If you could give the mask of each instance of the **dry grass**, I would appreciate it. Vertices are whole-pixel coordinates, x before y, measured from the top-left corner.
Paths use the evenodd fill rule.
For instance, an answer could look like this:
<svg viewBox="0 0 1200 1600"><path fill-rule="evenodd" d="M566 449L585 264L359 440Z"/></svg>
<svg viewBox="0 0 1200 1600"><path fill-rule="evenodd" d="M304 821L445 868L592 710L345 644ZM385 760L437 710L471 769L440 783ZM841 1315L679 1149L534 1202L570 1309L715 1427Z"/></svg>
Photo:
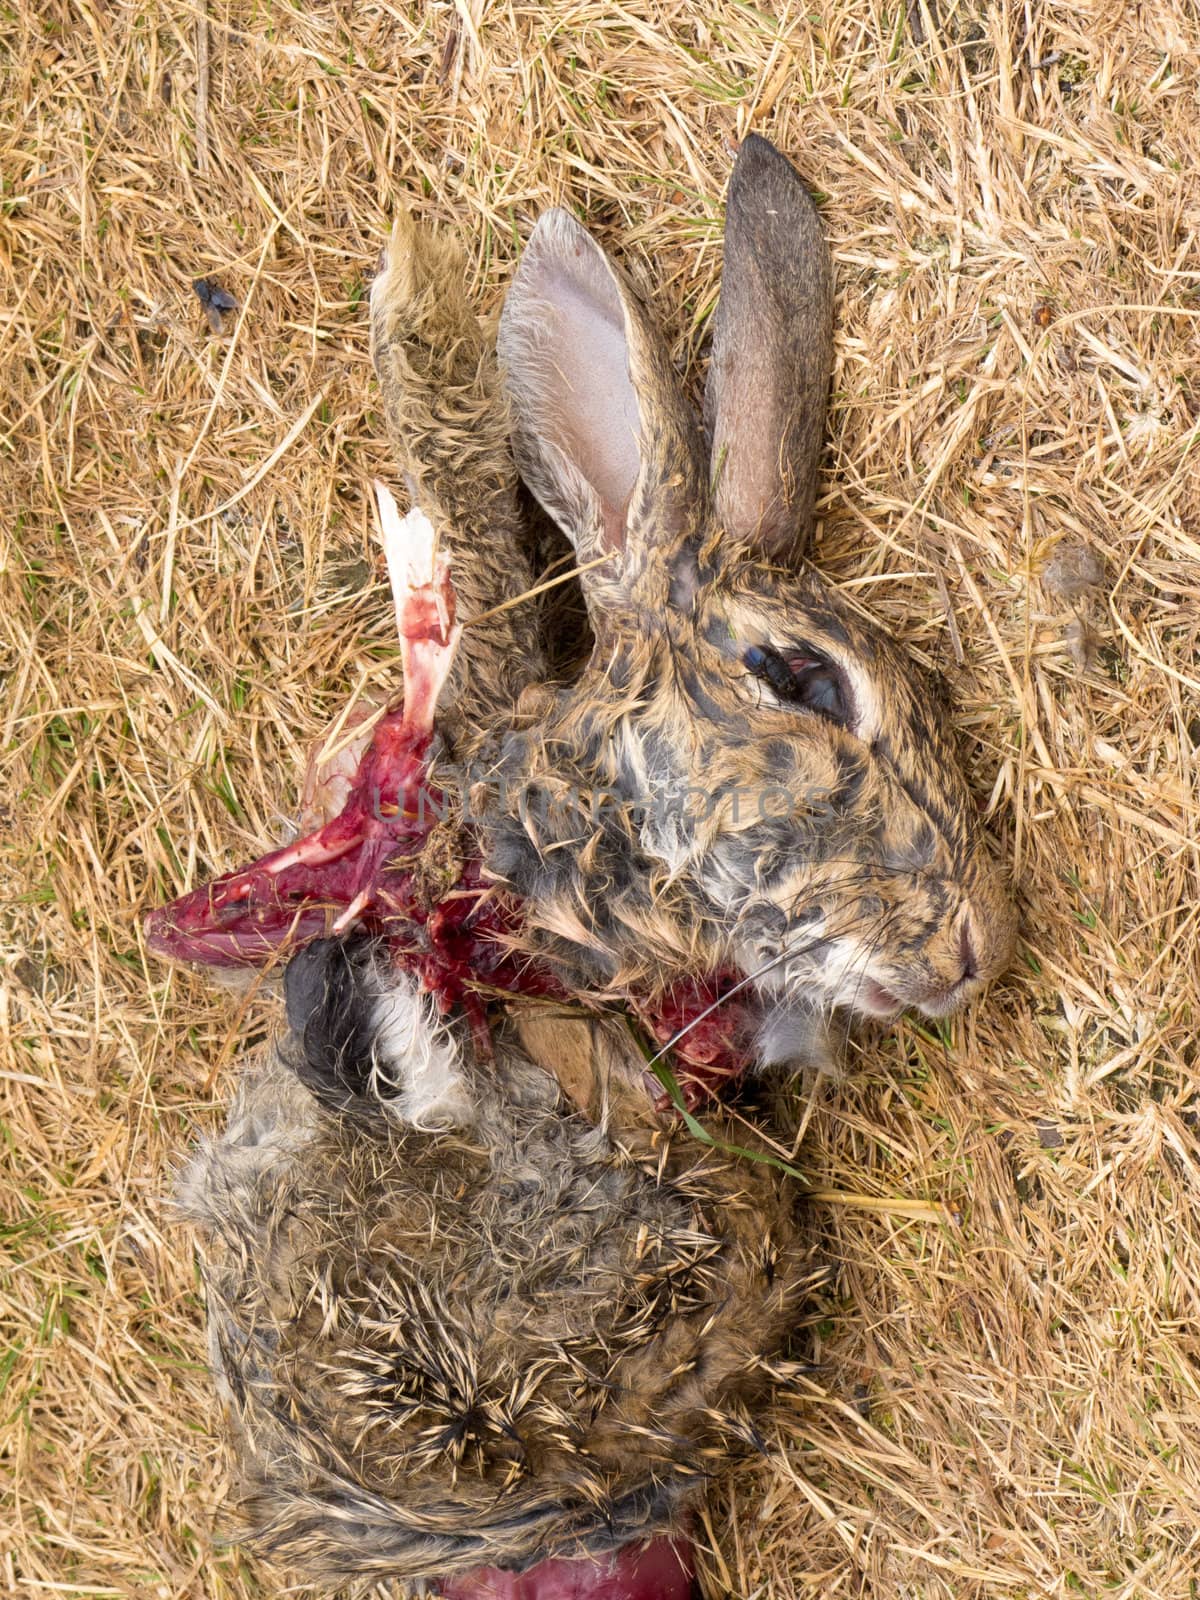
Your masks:
<svg viewBox="0 0 1200 1600"><path fill-rule="evenodd" d="M294 805L301 749L368 674L392 671L393 641L371 541L367 483L386 463L367 362L362 286L398 199L462 233L493 306L535 212L566 196L652 288L682 360L699 352L715 292L728 142L752 124L776 138L820 189L840 274L839 355L820 561L952 677L994 829L1017 866L1025 935L1018 967L981 1010L936 1037L915 1026L867 1043L813 1115L806 1154L819 1184L944 1201L962 1216L956 1227L831 1206L818 1219L835 1280L816 1313L814 1386L781 1421L773 1457L736 1475L712 1517L719 1559L740 1595L1192 1597L1200 1574L1200 1112L1196 1089L1200 568L1199 26L1190 0L968 4L827 0L771 8L730 0L213 5L12 0L0 22L1 627L6 657L0 1312L0 1589L19 1594L245 1597L265 1590L251 1563L212 1544L225 1484L212 1439L193 1267L163 1208L174 1164L227 1096L237 1041L263 1028L267 1009L142 960L139 910L260 848ZM241 302L224 338L209 333L189 280L212 274ZM1101 584L1074 600L1065 582L1082 548L1103 558Z"/></svg>

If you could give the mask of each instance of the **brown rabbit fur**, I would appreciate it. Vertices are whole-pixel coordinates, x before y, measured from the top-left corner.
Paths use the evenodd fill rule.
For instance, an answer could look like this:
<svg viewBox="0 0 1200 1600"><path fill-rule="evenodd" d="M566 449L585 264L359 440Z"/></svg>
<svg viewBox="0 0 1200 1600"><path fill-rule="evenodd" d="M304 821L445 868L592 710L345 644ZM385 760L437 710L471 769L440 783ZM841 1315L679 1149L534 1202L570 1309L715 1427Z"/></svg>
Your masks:
<svg viewBox="0 0 1200 1600"><path fill-rule="evenodd" d="M521 610L504 612L490 636L468 628L449 738L434 777L472 800L487 869L523 897L522 946L589 993L651 993L679 978L730 969L752 977L761 1011L760 1057L791 1059L833 1010L889 1016L907 1002L939 1015L969 1000L1006 962L1014 935L1011 903L979 837L943 709L906 655L799 564L810 520L831 349L832 275L813 206L788 162L755 137L744 142L729 192L725 275L710 386L711 459L649 317L584 230L563 212L540 221L508 295L499 345L522 474L586 559L609 558L583 578L596 649L577 683L530 686L540 657ZM373 942L352 939L309 946L287 969L289 1034L264 1065L248 1069L225 1135L201 1150L184 1185L185 1205L204 1231L213 1361L239 1448L249 1532L315 1582L397 1575L417 1582L490 1564L520 1568L555 1553L597 1553L675 1528L732 1446L753 1439L753 1416L795 1313L806 1265L784 1177L653 1126L638 1052L618 1021L558 1021L527 1001L496 1020L494 1060L485 1060L459 1022L442 1023ZM467 617L510 597L527 581L493 366L442 249L402 222L372 294L373 349L386 404L418 497L448 545ZM787 797L781 815L757 803L765 791Z"/></svg>
<svg viewBox="0 0 1200 1600"><path fill-rule="evenodd" d="M532 588L533 580L518 504L518 486L509 443L509 418L494 351L466 297L461 252L453 243L417 226L404 212L397 217L371 300L371 350L392 441L409 482L420 479L422 504L451 560L460 621L468 622ZM457 728L457 707L469 708L473 725L486 728L497 716L508 717L522 687L545 676L537 606L527 604L510 609L468 632L457 656L442 718L449 730Z"/></svg>
<svg viewBox="0 0 1200 1600"><path fill-rule="evenodd" d="M636 1052L620 1024L541 1017L535 1027L539 1050L586 1057L593 1121L566 1107L553 1081L504 1030L493 1066L467 1068L477 1116L471 1126L438 1134L399 1124L368 1104L349 1117L326 1111L299 1082L296 1035L245 1077L223 1138L200 1152L183 1187L183 1205L204 1232L212 1362L237 1447L246 1531L310 1583L393 1576L417 1583L488 1565L519 1569L548 1556L600 1555L638 1538L676 1530L712 1475L756 1439L752 1408L770 1389L770 1363L796 1319L806 1267L784 1178L772 1171L652 1130ZM348 1014L322 1001L306 1042L328 1052Z"/></svg>

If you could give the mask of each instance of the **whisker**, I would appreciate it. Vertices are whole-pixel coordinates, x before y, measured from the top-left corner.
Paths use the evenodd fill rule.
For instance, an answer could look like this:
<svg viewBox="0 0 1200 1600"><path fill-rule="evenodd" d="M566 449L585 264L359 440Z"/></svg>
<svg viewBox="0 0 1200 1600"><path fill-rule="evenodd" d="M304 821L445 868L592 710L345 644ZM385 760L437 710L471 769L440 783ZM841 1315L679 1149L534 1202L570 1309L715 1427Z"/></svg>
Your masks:
<svg viewBox="0 0 1200 1600"><path fill-rule="evenodd" d="M855 867L855 872L835 880L818 881L807 884L799 890L788 908L788 914L793 915L797 906L804 897L818 897L824 893L855 887L873 878L892 880L896 875L884 867L855 861L851 858L831 858L826 862L822 862L821 866L848 865Z"/></svg>
<svg viewBox="0 0 1200 1600"><path fill-rule="evenodd" d="M784 951L741 979L730 989L707 1006L667 1040L653 1057L649 1058L647 1065L652 1067L702 1022L735 996L793 955L806 953L802 951ZM824 940L815 940L808 948L813 948Z"/></svg>

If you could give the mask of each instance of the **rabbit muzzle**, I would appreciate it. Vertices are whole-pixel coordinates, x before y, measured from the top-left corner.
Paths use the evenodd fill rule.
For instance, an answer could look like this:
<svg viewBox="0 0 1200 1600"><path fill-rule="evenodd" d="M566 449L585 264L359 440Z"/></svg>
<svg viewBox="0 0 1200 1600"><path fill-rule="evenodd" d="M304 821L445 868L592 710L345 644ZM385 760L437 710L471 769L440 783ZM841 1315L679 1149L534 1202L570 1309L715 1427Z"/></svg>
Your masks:
<svg viewBox="0 0 1200 1600"><path fill-rule="evenodd" d="M877 865L882 853L874 841L856 860L851 855L824 869L802 860L767 891L759 884L735 911L726 898L723 914L739 921L738 962L763 996L775 1003L804 1003L817 1011L843 1010L874 1021L891 1021L908 1009L941 1019L966 1005L1009 966L1016 936L1016 915L1007 887L980 849L975 872L891 872Z"/></svg>

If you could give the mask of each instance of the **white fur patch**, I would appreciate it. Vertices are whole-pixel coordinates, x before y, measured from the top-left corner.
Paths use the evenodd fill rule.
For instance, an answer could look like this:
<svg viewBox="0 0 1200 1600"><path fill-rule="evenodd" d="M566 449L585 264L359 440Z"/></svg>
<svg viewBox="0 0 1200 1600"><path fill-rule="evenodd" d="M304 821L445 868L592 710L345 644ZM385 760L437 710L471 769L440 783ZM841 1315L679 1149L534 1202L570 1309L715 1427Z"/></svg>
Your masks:
<svg viewBox="0 0 1200 1600"><path fill-rule="evenodd" d="M848 1008L860 1016L893 1018L896 1013L895 1007L878 1005L871 998L871 985L876 981L870 967L874 946L853 936L842 936L829 939L825 945L823 979L832 1003Z"/></svg>
<svg viewBox="0 0 1200 1600"><path fill-rule="evenodd" d="M847 657L841 657L839 662L851 685L855 711L854 735L869 747L878 738L883 726L883 717L876 684L859 663Z"/></svg>
<svg viewBox="0 0 1200 1600"><path fill-rule="evenodd" d="M415 979L398 974L378 998L372 1020L376 1061L375 1091L392 1116L412 1126L431 1131L469 1124L474 1120L475 1111L462 1068L461 1050L447 1027L437 1015L431 998L419 992Z"/></svg>
<svg viewBox="0 0 1200 1600"><path fill-rule="evenodd" d="M755 1058L759 1069L775 1066L807 1069L823 1073L832 1073L836 1064L828 1015L802 1004L784 1002L772 1008L765 1016L756 1041Z"/></svg>

